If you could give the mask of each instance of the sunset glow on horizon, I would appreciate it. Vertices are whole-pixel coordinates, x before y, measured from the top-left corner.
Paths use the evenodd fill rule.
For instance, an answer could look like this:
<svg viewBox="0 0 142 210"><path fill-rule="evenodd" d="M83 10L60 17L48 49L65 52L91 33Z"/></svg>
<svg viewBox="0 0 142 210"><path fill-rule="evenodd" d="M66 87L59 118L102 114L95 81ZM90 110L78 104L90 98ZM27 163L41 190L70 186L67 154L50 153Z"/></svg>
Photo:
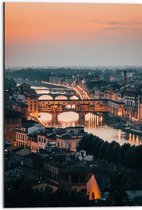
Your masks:
<svg viewBox="0 0 142 210"><path fill-rule="evenodd" d="M142 5L108 4L84 4L46 3L9 3L11 2L5 4L5 40L6 66L31 66L33 63L36 66L41 65L45 66L84 65L88 66L95 65L142 65Z"/></svg>

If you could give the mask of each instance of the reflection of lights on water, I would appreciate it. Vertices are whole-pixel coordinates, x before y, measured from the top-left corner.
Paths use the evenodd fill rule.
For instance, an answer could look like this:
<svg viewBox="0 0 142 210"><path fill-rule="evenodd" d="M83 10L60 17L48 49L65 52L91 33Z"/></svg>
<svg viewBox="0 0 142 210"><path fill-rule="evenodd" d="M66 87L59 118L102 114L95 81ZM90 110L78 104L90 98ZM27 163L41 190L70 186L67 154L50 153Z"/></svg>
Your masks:
<svg viewBox="0 0 142 210"><path fill-rule="evenodd" d="M130 132L129 136L129 140L128 138L129 142L129 143L138 145L141 144L139 138L139 136L134 134L131 134Z"/></svg>
<svg viewBox="0 0 142 210"><path fill-rule="evenodd" d="M100 125L102 125L103 117L101 116L95 115L91 113L89 113L85 115L86 126L90 128L95 128L99 126Z"/></svg>
<svg viewBox="0 0 142 210"><path fill-rule="evenodd" d="M136 139L136 143L138 146L139 142L139 137L137 135Z"/></svg>
<svg viewBox="0 0 142 210"><path fill-rule="evenodd" d="M85 115L85 120L88 121L91 119L93 114L91 113L89 113Z"/></svg>
<svg viewBox="0 0 142 210"><path fill-rule="evenodd" d="M95 115L91 113L85 115L85 131L89 133L91 133L98 136L103 139L108 141L109 142L113 141L111 140L116 140L118 143L122 145L124 143L129 143L132 145L137 145L142 144L141 139L141 137L137 135L131 133L127 136L125 132L124 132L119 129L115 129L106 125L104 125L103 120L103 116ZM77 113L73 112L65 112L58 115L58 124L55 126L59 127L78 126L79 124L79 116ZM53 126L52 123L52 115L50 114L44 113L40 113L40 118L38 118L43 125L46 126Z"/></svg>
<svg viewBox="0 0 142 210"><path fill-rule="evenodd" d="M97 127L99 123L99 117L97 115Z"/></svg>
<svg viewBox="0 0 142 210"><path fill-rule="evenodd" d="M133 133L133 142L135 142L135 137Z"/></svg>
<svg viewBox="0 0 142 210"><path fill-rule="evenodd" d="M74 122L79 120L79 114L74 112L65 112L58 115L58 121L61 122Z"/></svg>
<svg viewBox="0 0 142 210"><path fill-rule="evenodd" d="M131 143L132 139L132 135L133 134L129 133L129 140Z"/></svg>
<svg viewBox="0 0 142 210"><path fill-rule="evenodd" d="M76 122L78 121L75 122L63 122L59 123L59 127L66 128L64 127L69 127L69 126L73 127L77 126Z"/></svg>
<svg viewBox="0 0 142 210"><path fill-rule="evenodd" d="M51 121L52 121L52 114L46 113L41 113L43 112L39 113L39 117L40 116L38 119L41 123L45 123Z"/></svg>
<svg viewBox="0 0 142 210"><path fill-rule="evenodd" d="M121 130L118 130L118 140L120 143L121 139Z"/></svg>

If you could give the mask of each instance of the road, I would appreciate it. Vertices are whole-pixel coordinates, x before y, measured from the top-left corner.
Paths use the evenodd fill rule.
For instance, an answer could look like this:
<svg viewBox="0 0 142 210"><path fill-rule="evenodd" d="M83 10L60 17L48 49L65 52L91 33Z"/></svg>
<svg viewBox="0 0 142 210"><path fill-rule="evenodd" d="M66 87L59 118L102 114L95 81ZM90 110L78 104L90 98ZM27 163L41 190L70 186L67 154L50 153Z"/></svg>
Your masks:
<svg viewBox="0 0 142 210"><path fill-rule="evenodd" d="M82 89L79 85L75 85L74 87L73 85L73 90L76 91L76 92L82 100L85 99L90 99L90 98L86 91L84 89L83 91L83 87Z"/></svg>
<svg viewBox="0 0 142 210"><path fill-rule="evenodd" d="M82 100L85 99L90 99L90 98L86 91L78 85L74 85L76 86L73 86L73 90L77 93ZM72 87L68 85L60 85L59 83L59 85L67 88L72 89ZM47 84L52 84L53 86L53 84L53 83L46 82L42 81L42 83ZM58 84L54 84L55 86L56 85Z"/></svg>

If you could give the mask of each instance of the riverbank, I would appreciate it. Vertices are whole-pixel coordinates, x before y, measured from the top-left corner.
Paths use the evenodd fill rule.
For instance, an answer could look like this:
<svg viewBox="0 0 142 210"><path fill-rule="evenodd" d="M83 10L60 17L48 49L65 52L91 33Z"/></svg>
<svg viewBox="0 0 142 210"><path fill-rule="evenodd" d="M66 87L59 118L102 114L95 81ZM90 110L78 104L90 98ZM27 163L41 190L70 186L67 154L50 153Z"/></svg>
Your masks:
<svg viewBox="0 0 142 210"><path fill-rule="evenodd" d="M127 121L123 118L115 116L111 114L106 114L108 115L104 115L105 123L110 126L111 126L116 129L120 129L125 132L128 133L130 133L142 136L142 130L138 129L138 125L137 127L136 125L131 123L128 127L128 121Z"/></svg>

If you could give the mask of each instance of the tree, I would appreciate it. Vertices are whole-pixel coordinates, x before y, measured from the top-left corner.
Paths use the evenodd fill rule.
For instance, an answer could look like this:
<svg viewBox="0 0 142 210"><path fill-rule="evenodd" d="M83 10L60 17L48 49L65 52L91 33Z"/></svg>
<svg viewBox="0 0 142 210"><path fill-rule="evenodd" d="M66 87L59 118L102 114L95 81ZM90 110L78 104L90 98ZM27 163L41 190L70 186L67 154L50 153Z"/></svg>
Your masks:
<svg viewBox="0 0 142 210"><path fill-rule="evenodd" d="M134 158L134 162L135 166L138 170L142 170L142 145L140 145L136 147L135 148L134 154L135 152Z"/></svg>
<svg viewBox="0 0 142 210"><path fill-rule="evenodd" d="M130 205L127 194L126 194L125 190L126 190L125 188L123 176L123 173L119 171L119 172L117 171L111 176L110 181L109 189L110 197L110 204L114 206L123 206Z"/></svg>

